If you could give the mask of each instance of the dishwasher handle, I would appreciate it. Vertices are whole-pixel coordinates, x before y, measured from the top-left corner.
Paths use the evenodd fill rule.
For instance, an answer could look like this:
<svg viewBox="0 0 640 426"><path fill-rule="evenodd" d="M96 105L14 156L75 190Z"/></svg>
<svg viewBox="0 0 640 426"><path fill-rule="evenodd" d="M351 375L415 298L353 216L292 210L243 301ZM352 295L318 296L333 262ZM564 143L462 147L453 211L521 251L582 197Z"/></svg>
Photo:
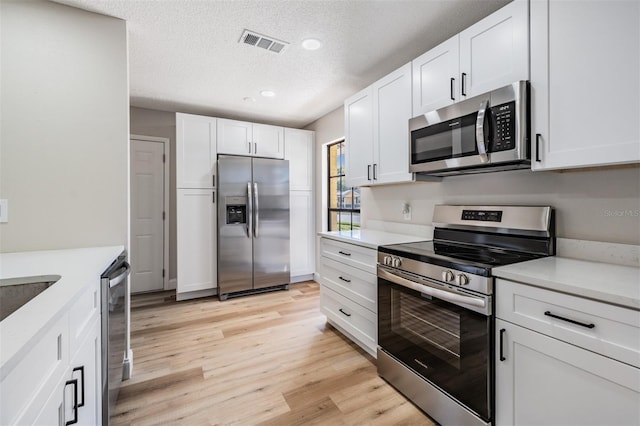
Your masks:
<svg viewBox="0 0 640 426"><path fill-rule="evenodd" d="M108 277L109 283L109 287L111 288L121 283L129 275L131 268L130 264L124 260L121 268L116 271L120 273L111 275Z"/></svg>

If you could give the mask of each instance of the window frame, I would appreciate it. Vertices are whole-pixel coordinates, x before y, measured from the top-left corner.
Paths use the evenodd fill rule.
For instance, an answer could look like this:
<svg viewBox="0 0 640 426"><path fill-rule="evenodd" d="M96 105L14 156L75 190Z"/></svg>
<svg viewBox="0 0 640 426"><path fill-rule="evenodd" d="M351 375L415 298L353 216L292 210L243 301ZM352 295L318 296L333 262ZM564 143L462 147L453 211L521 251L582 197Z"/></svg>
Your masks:
<svg viewBox="0 0 640 426"><path fill-rule="evenodd" d="M339 207L335 208L331 207L331 182L336 179L340 180L344 183L345 176L344 167L342 169L342 173L338 172L335 176L331 174L331 147L338 145L342 145L342 152L345 153L345 139L327 144L327 223L328 232L341 230L343 229L332 229L331 225L332 223L332 213L337 212L339 216L342 212L347 213L351 213L350 218L349 227L350 231L354 229L353 224L353 213L361 214L360 208L352 208L356 204L352 198L351 208ZM360 187L352 187L344 189L346 190L350 189L354 195L356 190ZM336 165L335 169L340 170Z"/></svg>

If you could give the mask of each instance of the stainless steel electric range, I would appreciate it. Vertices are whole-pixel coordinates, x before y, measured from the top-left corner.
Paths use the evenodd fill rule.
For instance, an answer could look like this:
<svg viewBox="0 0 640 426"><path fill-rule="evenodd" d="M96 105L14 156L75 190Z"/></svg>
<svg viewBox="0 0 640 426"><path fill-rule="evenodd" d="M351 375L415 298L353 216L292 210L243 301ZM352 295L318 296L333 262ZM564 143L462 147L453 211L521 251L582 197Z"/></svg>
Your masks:
<svg viewBox="0 0 640 426"><path fill-rule="evenodd" d="M494 343L493 339L494 315L493 307L494 283L492 268L555 254L555 225L553 208L546 206L467 206L437 205L433 211L434 237L432 241L381 246L378 250L378 373L435 420L444 425L492 425L494 408Z"/></svg>

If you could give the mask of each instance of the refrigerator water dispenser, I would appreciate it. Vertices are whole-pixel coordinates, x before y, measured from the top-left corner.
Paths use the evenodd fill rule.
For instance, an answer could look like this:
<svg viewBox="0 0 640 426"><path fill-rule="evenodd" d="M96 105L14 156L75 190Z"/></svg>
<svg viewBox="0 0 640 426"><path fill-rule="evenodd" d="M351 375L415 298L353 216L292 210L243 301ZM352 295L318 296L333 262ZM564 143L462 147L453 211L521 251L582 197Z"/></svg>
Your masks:
<svg viewBox="0 0 640 426"><path fill-rule="evenodd" d="M238 196L234 196L230 197L225 197L226 217L226 224L246 224L247 220L246 214L247 210L246 201L247 201L246 197Z"/></svg>

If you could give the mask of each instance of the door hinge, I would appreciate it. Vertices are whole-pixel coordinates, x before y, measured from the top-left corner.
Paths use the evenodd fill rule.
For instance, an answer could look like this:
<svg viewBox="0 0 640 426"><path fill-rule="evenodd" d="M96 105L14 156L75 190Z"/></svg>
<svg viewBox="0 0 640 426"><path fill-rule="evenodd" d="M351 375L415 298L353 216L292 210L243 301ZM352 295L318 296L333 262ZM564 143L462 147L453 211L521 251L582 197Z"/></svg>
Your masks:
<svg viewBox="0 0 640 426"><path fill-rule="evenodd" d="M162 220L166 220L166 215L164 210L162 213Z"/></svg>
<svg viewBox="0 0 640 426"><path fill-rule="evenodd" d="M163 267L162 274L163 279L165 276L165 270Z"/></svg>
<svg viewBox="0 0 640 426"><path fill-rule="evenodd" d="M167 162L166 161L166 154L163 154L163 163Z"/></svg>

